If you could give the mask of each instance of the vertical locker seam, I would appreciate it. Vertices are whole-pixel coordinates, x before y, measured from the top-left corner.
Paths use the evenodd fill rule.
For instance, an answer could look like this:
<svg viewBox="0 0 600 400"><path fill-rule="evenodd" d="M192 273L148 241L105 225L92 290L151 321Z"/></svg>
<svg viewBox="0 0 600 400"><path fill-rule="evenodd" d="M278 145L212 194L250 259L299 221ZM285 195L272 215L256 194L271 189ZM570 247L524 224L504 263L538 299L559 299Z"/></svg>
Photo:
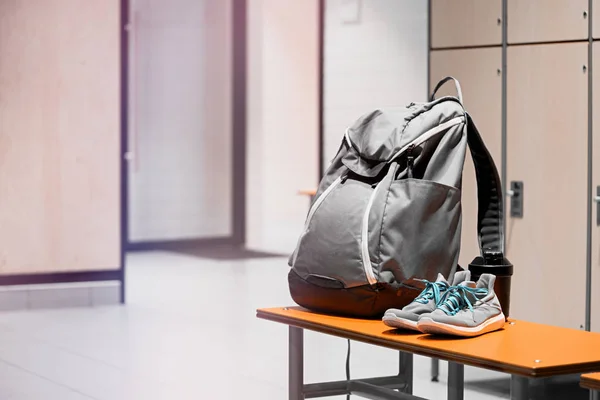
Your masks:
<svg viewBox="0 0 600 400"><path fill-rule="evenodd" d="M593 71L593 0L589 0L588 3L588 95L588 149L587 156L588 160L587 171L587 208L586 237L586 283L585 290L586 294L585 313L585 330L591 331L591 302L592 280L592 223L593 167Z"/></svg>

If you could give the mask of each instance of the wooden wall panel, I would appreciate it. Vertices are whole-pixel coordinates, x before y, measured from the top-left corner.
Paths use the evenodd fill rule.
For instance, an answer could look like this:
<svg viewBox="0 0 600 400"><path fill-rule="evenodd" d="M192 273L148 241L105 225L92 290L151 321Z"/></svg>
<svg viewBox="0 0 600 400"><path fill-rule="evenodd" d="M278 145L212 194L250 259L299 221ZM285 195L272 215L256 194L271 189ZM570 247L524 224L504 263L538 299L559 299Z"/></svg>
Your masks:
<svg viewBox="0 0 600 400"><path fill-rule="evenodd" d="M508 43L522 43L579 40L588 38L588 0L507 0L508 11L507 27Z"/></svg>
<svg viewBox="0 0 600 400"><path fill-rule="evenodd" d="M586 243L587 132L587 115L588 78L582 67L587 64L587 43L508 47L507 167L508 181L524 181L524 218L507 218L507 253L515 268L512 286L512 315L516 318L580 329L584 322L585 298Z"/></svg>
<svg viewBox="0 0 600 400"><path fill-rule="evenodd" d="M454 50L440 50L432 51L430 57L430 84L432 89L441 78L450 75L458 79L461 83L466 111L471 114L487 146L495 160L497 168L501 171L501 119L502 79L501 75L502 59L502 52L500 48L484 48L482 49ZM462 200L463 204L462 237L461 252L459 262L465 269L475 256L479 255L479 249L477 231L477 197L475 172L471 158L468 155L463 174ZM449 82L440 90L439 95L455 95L454 87Z"/></svg>
<svg viewBox="0 0 600 400"><path fill-rule="evenodd" d="M116 269L120 263L120 12L120 0L87 1L67 0L0 1L0 244L0 274L14 274L85 270Z"/></svg>
<svg viewBox="0 0 600 400"><path fill-rule="evenodd" d="M501 22L502 12L502 0L432 0L431 5L431 43L433 48L456 47L487 45L500 45L502 41L502 26Z"/></svg>

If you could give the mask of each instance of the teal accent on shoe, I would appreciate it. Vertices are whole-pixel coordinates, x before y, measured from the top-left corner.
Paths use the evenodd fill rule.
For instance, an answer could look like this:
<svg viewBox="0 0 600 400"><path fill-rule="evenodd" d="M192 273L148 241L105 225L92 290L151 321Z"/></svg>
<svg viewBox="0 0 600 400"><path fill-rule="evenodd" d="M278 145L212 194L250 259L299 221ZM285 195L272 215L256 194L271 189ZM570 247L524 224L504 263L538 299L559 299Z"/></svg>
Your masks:
<svg viewBox="0 0 600 400"><path fill-rule="evenodd" d="M429 303L429 301L434 300L436 306L439 305L443 297L442 293L449 289L449 285L444 281L438 282L431 282L427 280L419 280L426 284L425 289L416 297L414 301L423 304Z"/></svg>
<svg viewBox="0 0 600 400"><path fill-rule="evenodd" d="M488 293L488 289L484 288L473 288L461 285L459 286L453 286L448 289L438 307L440 309L449 316L454 316L461 310L467 308L472 311L474 310L470 297L470 295L475 299L475 303L479 299L485 297Z"/></svg>

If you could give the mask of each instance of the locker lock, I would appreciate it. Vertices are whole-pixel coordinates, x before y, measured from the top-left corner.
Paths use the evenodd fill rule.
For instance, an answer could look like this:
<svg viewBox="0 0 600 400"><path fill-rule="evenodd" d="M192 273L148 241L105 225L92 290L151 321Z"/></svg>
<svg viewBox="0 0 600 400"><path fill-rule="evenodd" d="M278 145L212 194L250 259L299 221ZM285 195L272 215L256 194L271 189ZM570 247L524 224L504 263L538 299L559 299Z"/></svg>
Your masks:
<svg viewBox="0 0 600 400"><path fill-rule="evenodd" d="M507 194L511 199L511 203L510 216L516 218L523 218L523 206L524 184L522 181L512 181L510 184L510 190L507 190Z"/></svg>

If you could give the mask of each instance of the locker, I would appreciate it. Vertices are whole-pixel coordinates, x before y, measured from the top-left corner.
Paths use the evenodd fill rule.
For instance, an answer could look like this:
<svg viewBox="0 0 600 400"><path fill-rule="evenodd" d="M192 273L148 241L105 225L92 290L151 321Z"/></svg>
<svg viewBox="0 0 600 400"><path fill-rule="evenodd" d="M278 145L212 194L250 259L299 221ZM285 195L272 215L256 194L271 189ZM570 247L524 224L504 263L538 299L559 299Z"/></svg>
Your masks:
<svg viewBox="0 0 600 400"><path fill-rule="evenodd" d="M578 40L588 39L588 0L507 0L507 11L508 15L507 22L507 29L508 43L523 43Z"/></svg>
<svg viewBox="0 0 600 400"><path fill-rule="evenodd" d="M523 217L511 217L512 204L507 206L507 253L515 268L512 284L512 317L573 328L581 328L584 323L585 295L586 239L587 139L587 69L587 43L572 43L508 47L507 64L507 164L508 182L523 182Z"/></svg>
<svg viewBox="0 0 600 400"><path fill-rule="evenodd" d="M600 38L600 0L592 0L593 26L593 33L592 31L593 38Z"/></svg>
<svg viewBox="0 0 600 400"><path fill-rule="evenodd" d="M430 55L430 84L432 88L442 78L448 75L456 77L461 83L466 110L472 115L500 172L501 169L501 98L502 79L501 75L502 57L501 48L481 48L483 49L441 50L432 51ZM479 248L477 236L477 197L475 172L471 158L468 154L463 174L462 199L463 214L462 225L462 242L459 263L465 268L479 252ZM438 95L456 95L452 85L445 85Z"/></svg>
<svg viewBox="0 0 600 400"><path fill-rule="evenodd" d="M502 44L502 0L432 0L431 5L431 44L433 48L456 47Z"/></svg>
<svg viewBox="0 0 600 400"><path fill-rule="evenodd" d="M593 202L592 207L592 246L591 251L592 273L591 323L591 327L593 331L600 331L600 226L599 221L600 215L599 211L600 203ZM599 196L598 189L600 185L600 81L596 77L593 81L593 107L594 111L593 116L593 152L592 161L593 165L592 184L592 195L594 199ZM593 47L593 64L594 72L600 71L600 42L594 42Z"/></svg>

